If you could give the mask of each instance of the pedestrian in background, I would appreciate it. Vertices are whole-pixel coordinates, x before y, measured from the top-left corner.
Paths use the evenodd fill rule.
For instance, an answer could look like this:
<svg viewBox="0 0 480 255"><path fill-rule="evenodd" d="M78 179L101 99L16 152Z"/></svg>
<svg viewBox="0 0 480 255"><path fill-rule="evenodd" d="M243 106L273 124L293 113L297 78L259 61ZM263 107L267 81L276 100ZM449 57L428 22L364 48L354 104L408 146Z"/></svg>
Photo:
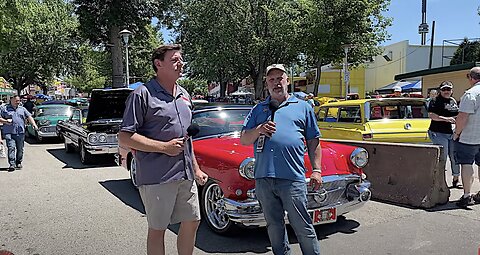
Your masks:
<svg viewBox="0 0 480 255"><path fill-rule="evenodd" d="M244 123L240 140L243 145L249 145L254 144L255 158L255 178L256 184L255 191L267 223L267 229L273 252L275 255L291 253L284 219L286 210L290 224L293 228L303 254L320 254L320 247L312 221L307 209L307 185L305 181L305 174L306 170L304 165L305 139L307 145L307 149L313 171L310 177L314 190L318 189L322 183L321 170L321 149L319 140L320 134L313 109L308 103L288 93L289 80L283 65L275 64L266 68L266 80L268 91L270 95L266 100L258 104L251 110ZM274 112L270 109L274 110L278 105L278 109Z"/></svg>
<svg viewBox="0 0 480 255"><path fill-rule="evenodd" d="M25 129L25 122L28 120L36 131L38 128L33 118L30 113L23 107L19 105L21 101L19 95L11 97L10 103L2 107L1 106L0 115L1 115L0 122L5 124L3 126L3 131L7 146L8 150L8 156L9 166L8 171L13 171L16 169L20 169L23 167L22 164L24 151Z"/></svg>
<svg viewBox="0 0 480 255"><path fill-rule="evenodd" d="M452 185L454 188L458 187L460 172L460 166L455 162L454 152L453 131L452 126L455 122L455 118L458 114L458 108L456 100L452 97L453 89L453 84L449 81L445 81L440 84L439 88L440 94L430 101L428 107L428 114L432 121L431 121L428 132L429 137L434 144L443 146L443 156L444 160L450 157L450 164L453 178Z"/></svg>
<svg viewBox="0 0 480 255"><path fill-rule="evenodd" d="M471 87L471 88L466 91L460 100L459 113L456 119L456 126L453 138L455 141L455 155L457 163L461 165L461 172L464 194L457 203L458 206L464 208L475 203L480 203L480 191L472 196L471 189L474 179L474 174L473 163L480 164L480 93L480 67L473 67L467 75L467 78Z"/></svg>
<svg viewBox="0 0 480 255"><path fill-rule="evenodd" d="M200 170L194 155L191 139L187 139L187 129L191 123L192 118L190 97L187 91L176 83L182 75L183 61L180 45L163 45L154 51L152 58L153 68L156 73L156 77L133 91L128 98L119 135L119 144L135 150L137 182L142 200L145 207L148 225L147 250L148 255L165 254L165 243L164 238L165 232L170 224L181 223L177 239L177 253L183 255L192 254L196 237L196 233L200 219L200 212L196 182L203 186L209 177Z"/></svg>

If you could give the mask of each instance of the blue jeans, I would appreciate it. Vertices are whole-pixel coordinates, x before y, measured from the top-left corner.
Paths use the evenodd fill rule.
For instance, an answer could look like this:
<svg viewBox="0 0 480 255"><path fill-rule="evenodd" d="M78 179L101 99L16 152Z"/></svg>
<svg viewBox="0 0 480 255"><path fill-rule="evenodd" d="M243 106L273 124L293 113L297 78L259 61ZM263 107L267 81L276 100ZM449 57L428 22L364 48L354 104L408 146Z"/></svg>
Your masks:
<svg viewBox="0 0 480 255"><path fill-rule="evenodd" d="M273 178L260 178L256 180L256 187L255 192L263 211L267 224L267 229L273 252L276 255L283 254L291 254L284 218L286 210L288 214L288 219L296 235L303 254L320 254L320 247L312 221L307 211L307 187L305 182Z"/></svg>
<svg viewBox="0 0 480 255"><path fill-rule="evenodd" d="M24 134L5 134L6 145L8 149L8 159L10 167L14 167L18 164L21 164L23 159L24 145Z"/></svg>
<svg viewBox="0 0 480 255"><path fill-rule="evenodd" d="M452 174L454 176L459 176L460 174L460 166L456 163L454 155L454 146L453 135L451 134L447 134L443 133L435 132L428 130L428 133L429 137L433 143L434 144L443 146L444 150L443 151L443 156L444 160L446 160L448 155L450 159Z"/></svg>

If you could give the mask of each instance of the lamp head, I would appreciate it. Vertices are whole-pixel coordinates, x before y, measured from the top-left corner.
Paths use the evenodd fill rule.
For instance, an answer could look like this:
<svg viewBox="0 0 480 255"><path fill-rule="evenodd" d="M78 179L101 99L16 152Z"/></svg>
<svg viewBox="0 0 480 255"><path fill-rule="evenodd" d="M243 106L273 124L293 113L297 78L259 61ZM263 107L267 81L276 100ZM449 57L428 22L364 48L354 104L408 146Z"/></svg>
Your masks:
<svg viewBox="0 0 480 255"><path fill-rule="evenodd" d="M122 39L122 40L124 44L128 44L129 36L133 33L128 30L125 29L121 31L120 30L119 34Z"/></svg>

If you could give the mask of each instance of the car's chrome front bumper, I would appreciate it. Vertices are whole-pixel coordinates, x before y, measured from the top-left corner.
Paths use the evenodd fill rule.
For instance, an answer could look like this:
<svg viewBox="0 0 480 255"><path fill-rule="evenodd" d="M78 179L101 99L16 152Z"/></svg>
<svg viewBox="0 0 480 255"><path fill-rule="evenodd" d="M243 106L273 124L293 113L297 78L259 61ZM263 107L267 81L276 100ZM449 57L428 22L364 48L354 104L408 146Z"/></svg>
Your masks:
<svg viewBox="0 0 480 255"><path fill-rule="evenodd" d="M42 137L58 137L57 131L56 130L56 126L40 126L38 130L37 131L37 136Z"/></svg>
<svg viewBox="0 0 480 255"><path fill-rule="evenodd" d="M341 192L345 191L345 197L339 199L333 203L322 204L317 207L309 207L307 212L311 213L316 210L321 209L319 210L325 209L336 208L336 215L339 216L359 208L365 204L371 197L371 192L369 189L371 185L367 180L363 180L360 182L348 184ZM266 224L262 210L258 201L254 198L243 201L236 201L228 198L224 198L225 209L226 213L232 221L239 223L246 226L265 226ZM288 224L288 219L286 216L285 220ZM249 193L255 193L252 189ZM323 222L317 224L327 223L329 222ZM327 197L329 192L331 191L327 191ZM310 196L312 193L308 192ZM324 178L325 182L327 178ZM325 184L329 184L326 181Z"/></svg>
<svg viewBox="0 0 480 255"><path fill-rule="evenodd" d="M114 144L115 145L86 145L85 147L87 151L91 154L97 155L100 154L117 154L118 152L118 145Z"/></svg>

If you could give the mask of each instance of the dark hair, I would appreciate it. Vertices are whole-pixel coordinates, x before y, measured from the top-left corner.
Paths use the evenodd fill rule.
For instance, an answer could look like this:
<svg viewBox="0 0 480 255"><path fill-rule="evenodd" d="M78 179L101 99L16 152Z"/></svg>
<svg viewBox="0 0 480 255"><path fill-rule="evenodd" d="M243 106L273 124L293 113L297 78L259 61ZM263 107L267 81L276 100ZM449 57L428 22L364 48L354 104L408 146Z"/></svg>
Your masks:
<svg viewBox="0 0 480 255"><path fill-rule="evenodd" d="M159 61L164 61L165 56L166 52L171 51L169 50L181 51L182 49L181 45L179 44L173 44L169 45L162 45L153 51L152 58L151 57L152 65L152 66L155 72L157 72L157 68L155 65L154 61L157 59L161 60Z"/></svg>

